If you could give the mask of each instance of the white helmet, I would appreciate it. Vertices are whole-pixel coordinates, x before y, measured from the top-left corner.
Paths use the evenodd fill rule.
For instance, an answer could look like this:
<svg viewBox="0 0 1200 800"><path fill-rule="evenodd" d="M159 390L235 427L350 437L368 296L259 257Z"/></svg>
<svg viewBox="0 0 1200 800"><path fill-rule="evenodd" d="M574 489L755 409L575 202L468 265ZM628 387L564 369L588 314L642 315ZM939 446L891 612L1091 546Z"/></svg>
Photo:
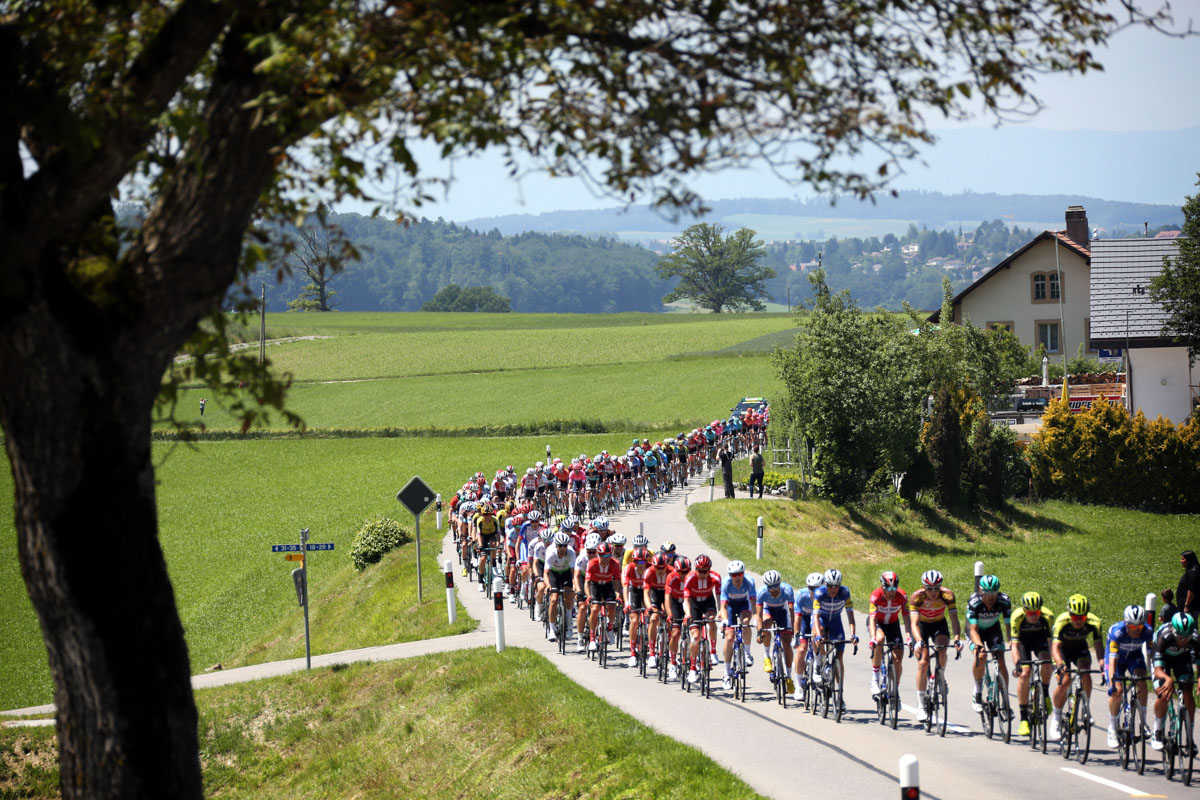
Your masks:
<svg viewBox="0 0 1200 800"><path fill-rule="evenodd" d="M570 542L570 536L564 532L560 531L554 535L554 544L560 546L567 546Z"/></svg>
<svg viewBox="0 0 1200 800"><path fill-rule="evenodd" d="M538 469L542 469L544 465L544 461L537 461L535 464L535 468Z"/></svg>
<svg viewBox="0 0 1200 800"><path fill-rule="evenodd" d="M839 570L831 568L824 573L824 581L826 586L833 587L837 587L841 585L842 579L842 575Z"/></svg>
<svg viewBox="0 0 1200 800"><path fill-rule="evenodd" d="M727 565L727 572L730 576L740 574L744 574L745 570L745 566L743 562L739 560L734 560Z"/></svg>
<svg viewBox="0 0 1200 800"><path fill-rule="evenodd" d="M640 533L635 535L632 543L634 547L648 547L649 543L648 537Z"/></svg>
<svg viewBox="0 0 1200 800"><path fill-rule="evenodd" d="M1146 621L1146 613L1144 607L1137 605L1128 605L1124 611L1124 620L1126 624L1137 626L1144 625Z"/></svg>
<svg viewBox="0 0 1200 800"><path fill-rule="evenodd" d="M626 538L624 534L618 533L614 533L608 538L607 542L616 547L621 546L625 546L626 542Z"/></svg>
<svg viewBox="0 0 1200 800"><path fill-rule="evenodd" d="M541 516L541 511L535 509L528 512L526 516L527 520L533 522L540 520Z"/></svg>
<svg viewBox="0 0 1200 800"><path fill-rule="evenodd" d="M771 587L775 587L781 585L781 576L779 572L775 570L768 570L763 576L763 581L766 586Z"/></svg>
<svg viewBox="0 0 1200 800"><path fill-rule="evenodd" d="M922 575L922 584L926 587L932 588L940 586L943 581L943 575L939 571L930 569Z"/></svg>
<svg viewBox="0 0 1200 800"><path fill-rule="evenodd" d="M592 529L599 531L607 530L609 526L609 521L605 516L601 516L594 519L592 523Z"/></svg>
<svg viewBox="0 0 1200 800"><path fill-rule="evenodd" d="M532 475L536 472L535 468L531 467L526 470L526 474L528 475Z"/></svg>
<svg viewBox="0 0 1200 800"><path fill-rule="evenodd" d="M811 572L806 579L806 585L810 588L816 588L824 584L824 575L820 572Z"/></svg>
<svg viewBox="0 0 1200 800"><path fill-rule="evenodd" d="M586 537L584 543L585 550L593 550L597 549L600 543L600 538L598 534L594 533L589 533Z"/></svg>

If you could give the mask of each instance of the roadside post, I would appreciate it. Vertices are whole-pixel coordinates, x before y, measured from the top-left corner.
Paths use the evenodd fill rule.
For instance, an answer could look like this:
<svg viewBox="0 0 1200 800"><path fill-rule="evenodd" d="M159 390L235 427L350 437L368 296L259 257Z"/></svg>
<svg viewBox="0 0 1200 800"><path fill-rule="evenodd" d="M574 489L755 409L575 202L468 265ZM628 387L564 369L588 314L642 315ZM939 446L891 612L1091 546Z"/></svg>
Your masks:
<svg viewBox="0 0 1200 800"><path fill-rule="evenodd" d="M440 493L436 495L436 526L439 531L442 529L442 513L443 507Z"/></svg>
<svg viewBox="0 0 1200 800"><path fill-rule="evenodd" d="M756 560L761 560L763 555L764 535L764 520L762 516L757 516L757 523L756 556Z"/></svg>
<svg viewBox="0 0 1200 800"><path fill-rule="evenodd" d="M709 476L709 486L710 490L709 495L709 500L711 503L714 499L715 483L715 475Z"/></svg>
<svg viewBox="0 0 1200 800"><path fill-rule="evenodd" d="M305 634L306 669L311 669L311 642L309 612L309 598L307 574L307 551L331 551L335 549L335 543L309 543L309 529L305 528L300 530L300 543L271 545L272 552L284 552L286 561L299 561L301 566L293 569L291 574L298 601L304 612Z"/></svg>
<svg viewBox="0 0 1200 800"><path fill-rule="evenodd" d="M919 781L919 765L917 757L907 753L899 759L899 780L901 791L901 800L919 800L920 796Z"/></svg>
<svg viewBox="0 0 1200 800"><path fill-rule="evenodd" d="M980 581L984 573L984 563L981 561L976 561L974 567L974 593L978 594Z"/></svg>
<svg viewBox="0 0 1200 800"><path fill-rule="evenodd" d="M1150 629L1153 632L1155 628L1155 619L1156 613L1157 597L1155 593L1147 593L1145 600L1145 608Z"/></svg>
<svg viewBox="0 0 1200 800"><path fill-rule="evenodd" d="M546 463L550 463L551 459L551 445L547 444L546 447Z"/></svg>
<svg viewBox="0 0 1200 800"><path fill-rule="evenodd" d="M423 596L421 561L420 516L434 501L436 495L430 487L418 476L414 476L396 495L396 499L410 511L414 517L418 588L418 602L422 602Z"/></svg>
<svg viewBox="0 0 1200 800"><path fill-rule="evenodd" d="M456 620L456 611L453 566L452 560L447 559L444 563L444 569L448 618L448 624L453 625Z"/></svg>
<svg viewBox="0 0 1200 800"><path fill-rule="evenodd" d="M503 605L503 579L497 576L493 581L493 590L492 592L494 600L496 635L496 649L497 653L502 653L505 649L505 639Z"/></svg>
<svg viewBox="0 0 1200 800"><path fill-rule="evenodd" d="M644 535L645 527L645 525L644 521L639 521L639 534Z"/></svg>

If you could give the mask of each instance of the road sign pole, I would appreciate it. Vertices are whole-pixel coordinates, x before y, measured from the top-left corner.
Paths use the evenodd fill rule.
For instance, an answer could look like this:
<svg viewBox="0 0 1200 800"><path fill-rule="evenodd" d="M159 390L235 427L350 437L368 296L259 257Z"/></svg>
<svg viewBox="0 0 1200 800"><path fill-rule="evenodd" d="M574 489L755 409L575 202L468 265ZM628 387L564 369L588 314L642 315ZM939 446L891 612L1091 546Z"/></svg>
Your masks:
<svg viewBox="0 0 1200 800"><path fill-rule="evenodd" d="M757 521L756 560L762 560L764 537L764 521L762 516L758 516Z"/></svg>
<svg viewBox="0 0 1200 800"><path fill-rule="evenodd" d="M304 602L303 606L304 612L305 636L306 669L311 670L311 645L309 611L309 586L307 572L307 566L308 560L307 557L301 562L304 576ZM305 528L300 531L301 549L303 553L309 537L309 529Z"/></svg>
<svg viewBox="0 0 1200 800"><path fill-rule="evenodd" d="M436 525L439 532L442 528L442 496L438 493L436 496Z"/></svg>
<svg viewBox="0 0 1200 800"><path fill-rule="evenodd" d="M417 564L418 598L419 603L423 600L420 545L420 516L430 505L434 503L437 496L419 477L415 476L396 495L397 500L401 503L413 514L414 518Z"/></svg>
<svg viewBox="0 0 1200 800"><path fill-rule="evenodd" d="M418 597L418 603L422 602L423 598L422 584L421 561L420 517L420 514L414 514L417 569Z"/></svg>
<svg viewBox="0 0 1200 800"><path fill-rule="evenodd" d="M497 576L493 582L493 593L495 613L496 637L496 651L500 653L504 652L505 648L504 613L503 596L503 579Z"/></svg>
<svg viewBox="0 0 1200 800"><path fill-rule="evenodd" d="M446 594L448 617L448 624L453 625L456 621L456 611L454 581L453 568L453 561L448 559L444 563L444 570L446 586Z"/></svg>
<svg viewBox="0 0 1200 800"><path fill-rule="evenodd" d="M980 581L984 574L984 563L981 561L976 561L974 565L974 592L978 594Z"/></svg>

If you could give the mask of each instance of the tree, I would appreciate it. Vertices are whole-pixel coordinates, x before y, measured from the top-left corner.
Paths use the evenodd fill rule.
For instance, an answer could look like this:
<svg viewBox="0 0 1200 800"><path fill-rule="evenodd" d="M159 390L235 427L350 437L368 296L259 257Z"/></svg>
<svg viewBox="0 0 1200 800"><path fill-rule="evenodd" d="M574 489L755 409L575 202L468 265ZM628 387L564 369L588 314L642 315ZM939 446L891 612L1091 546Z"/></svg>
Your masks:
<svg viewBox="0 0 1200 800"><path fill-rule="evenodd" d="M1164 258L1162 272L1150 281L1151 299L1162 305L1168 316L1162 334L1172 336L1187 345L1190 364L1194 364L1200 352L1200 193L1186 197L1182 210L1184 215L1182 235L1178 240L1178 254L1173 258ZM1200 173L1196 184L1200 187Z"/></svg>
<svg viewBox="0 0 1200 800"><path fill-rule="evenodd" d="M338 226L326 222L324 209L320 209L315 220L296 229L298 241L292 254L293 263L310 281L302 290L299 296L288 303L289 311L331 311L334 304L333 298L337 293L329 288L329 283L341 273L347 260L357 257L357 253Z"/></svg>
<svg viewBox="0 0 1200 800"><path fill-rule="evenodd" d="M754 240L755 232L745 227L723 239L724 228L718 224L698 223L684 230L675 241L672 253L660 259L655 271L664 279L677 277L681 280L663 300L664 304L687 298L700 307L719 313L726 309L736 311L747 309L762 311L765 307L759 298L769 297L764 282L776 276L776 272L768 267L760 267L756 262L766 254L762 242Z"/></svg>
<svg viewBox="0 0 1200 800"><path fill-rule="evenodd" d="M443 312L469 312L502 313L511 312L511 305L509 299L500 295L490 286L461 287L451 282L420 307L422 311Z"/></svg>
<svg viewBox="0 0 1200 800"><path fill-rule="evenodd" d="M431 139L445 157L495 146L511 156L525 151L549 171L583 176L611 195L695 210L702 204L687 182L689 175L763 156L814 189L867 196L885 186L897 163L934 138L924 122L931 114L963 116L968 98L1002 117L1009 97L1036 111L1028 86L1038 73L1084 71L1098 66L1093 56L1120 26L1101 0L963 0L952 7L873 0L853 5L761 2L735 4L505 3L463 4L282 0L11 4L0 25L0 89L7 100L0 118L0 421L13 474L21 571L42 629L55 686L63 797L199 797L201 778L186 644L158 541L149 420L158 400L170 409L179 380L199 380L229 399L247 427L258 414L283 410L285 386L246 354L230 354L222 305L232 286L272 255L268 228L309 214L313 197L371 199L372 186L389 186L384 203L394 214L421 204L439 183L422 175L409 141ZM110 198L121 195L147 208L136 230L117 225ZM855 171L838 158L878 147L879 169ZM189 366L162 378L181 349L195 356ZM96 520L119 536L95 536Z"/></svg>

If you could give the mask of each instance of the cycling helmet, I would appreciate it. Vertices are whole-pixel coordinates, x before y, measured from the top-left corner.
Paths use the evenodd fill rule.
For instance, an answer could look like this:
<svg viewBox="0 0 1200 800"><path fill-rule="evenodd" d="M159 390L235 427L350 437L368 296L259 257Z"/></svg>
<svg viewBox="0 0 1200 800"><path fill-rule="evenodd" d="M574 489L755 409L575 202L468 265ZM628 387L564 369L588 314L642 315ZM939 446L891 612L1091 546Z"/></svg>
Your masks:
<svg viewBox="0 0 1200 800"><path fill-rule="evenodd" d="M506 471L510 474L516 473L515 472L515 466L513 465L507 465L506 467Z"/></svg>
<svg viewBox="0 0 1200 800"><path fill-rule="evenodd" d="M524 523L526 518L521 514L517 514L510 517L513 524L518 526Z"/></svg>
<svg viewBox="0 0 1200 800"><path fill-rule="evenodd" d="M684 556L680 556L675 559L675 567L676 571L682 574L691 571L692 566L690 560Z"/></svg>
<svg viewBox="0 0 1200 800"><path fill-rule="evenodd" d="M1176 634L1183 637L1190 636L1196 629L1195 621L1191 615L1184 612L1178 612L1171 618L1171 627Z"/></svg>
<svg viewBox="0 0 1200 800"><path fill-rule="evenodd" d="M594 519L592 523L592 527L594 530L601 531L607 530L609 526L609 521L605 516L601 516Z"/></svg>
<svg viewBox="0 0 1200 800"><path fill-rule="evenodd" d="M1027 611L1032 611L1041 610L1043 602L1041 596L1038 592L1027 592L1022 596L1021 601L1022 607Z"/></svg>
<svg viewBox="0 0 1200 800"><path fill-rule="evenodd" d="M606 540L615 547L622 547L626 545L626 538L624 534L618 533L614 533Z"/></svg>
<svg viewBox="0 0 1200 800"><path fill-rule="evenodd" d="M578 527L580 521L578 517L574 515L569 515L565 518L564 522L568 524L571 529Z"/></svg>
<svg viewBox="0 0 1200 800"><path fill-rule="evenodd" d="M559 524L560 530L564 532L568 532L573 531L574 527L569 523L569 519L562 519Z"/></svg>
<svg viewBox="0 0 1200 800"><path fill-rule="evenodd" d="M633 550L632 560L636 562L647 562L649 559L649 551L644 547L636 547Z"/></svg>
<svg viewBox="0 0 1200 800"><path fill-rule="evenodd" d="M527 519L532 522L535 522L541 519L541 511L535 509L528 512Z"/></svg>
<svg viewBox="0 0 1200 800"><path fill-rule="evenodd" d="M998 577L994 575L985 575L980 579L979 590L982 593L995 593L999 591L1000 587L1000 583Z"/></svg>
<svg viewBox="0 0 1200 800"><path fill-rule="evenodd" d="M535 464L535 468L537 469L541 469L545 466L543 461L537 461Z"/></svg>
<svg viewBox="0 0 1200 800"><path fill-rule="evenodd" d="M558 546L566 546L570 544L571 538L567 533L560 531L554 535L554 544Z"/></svg>
<svg viewBox="0 0 1200 800"><path fill-rule="evenodd" d="M657 569L665 569L669 567L671 563L671 559L664 553L659 552L653 556L652 565Z"/></svg>
<svg viewBox="0 0 1200 800"><path fill-rule="evenodd" d="M712 565L712 560L707 554L701 554L696 558L694 566L697 571L703 572L709 570Z"/></svg>
<svg viewBox="0 0 1200 800"><path fill-rule="evenodd" d="M596 550L600 543L600 538L598 534L594 533L589 533L585 539L584 546L586 550Z"/></svg>
<svg viewBox="0 0 1200 800"><path fill-rule="evenodd" d="M526 475L534 475L536 471L535 468L531 467L526 469Z"/></svg>
<svg viewBox="0 0 1200 800"><path fill-rule="evenodd" d="M1081 594L1074 594L1069 598L1068 605L1068 610L1071 615L1080 616L1088 614L1090 610L1090 603L1087 597Z"/></svg>
<svg viewBox="0 0 1200 800"><path fill-rule="evenodd" d="M899 580L897 574L893 571L886 571L881 574L880 581L881 587L885 589L895 589L899 588Z"/></svg>
<svg viewBox="0 0 1200 800"><path fill-rule="evenodd" d="M736 560L729 563L727 567L727 572L730 576L744 574L745 570L745 566L743 562L739 560Z"/></svg>
<svg viewBox="0 0 1200 800"><path fill-rule="evenodd" d="M1146 621L1146 613L1144 608L1138 605L1128 605L1124 611L1124 620L1127 625L1138 626L1144 625Z"/></svg>
<svg viewBox="0 0 1200 800"><path fill-rule="evenodd" d="M925 587L934 588L941 586L943 579L943 574L936 570L929 570L922 575L922 583Z"/></svg>
<svg viewBox="0 0 1200 800"><path fill-rule="evenodd" d="M544 529L540 531L539 536L542 541L548 543L554 535L552 531L548 528L544 528Z"/></svg>
<svg viewBox="0 0 1200 800"><path fill-rule="evenodd" d="M768 587L778 587L781 583L781 575L775 570L768 570L763 576L763 582Z"/></svg>
<svg viewBox="0 0 1200 800"><path fill-rule="evenodd" d="M831 568L824 573L824 581L826 586L833 587L835 588L841 585L842 575L839 570Z"/></svg>
<svg viewBox="0 0 1200 800"><path fill-rule="evenodd" d="M648 537L640 533L635 535L632 541L633 547L648 547L649 543Z"/></svg>
<svg viewBox="0 0 1200 800"><path fill-rule="evenodd" d="M806 585L810 588L816 588L820 586L824 583L824 577L823 573L817 572L811 572L806 579Z"/></svg>
<svg viewBox="0 0 1200 800"><path fill-rule="evenodd" d="M667 553L675 553L676 549L676 545L670 541L664 541L660 546L660 552Z"/></svg>
<svg viewBox="0 0 1200 800"><path fill-rule="evenodd" d="M606 542L599 545L597 549L597 555L600 557L611 557L613 553L611 545Z"/></svg>

